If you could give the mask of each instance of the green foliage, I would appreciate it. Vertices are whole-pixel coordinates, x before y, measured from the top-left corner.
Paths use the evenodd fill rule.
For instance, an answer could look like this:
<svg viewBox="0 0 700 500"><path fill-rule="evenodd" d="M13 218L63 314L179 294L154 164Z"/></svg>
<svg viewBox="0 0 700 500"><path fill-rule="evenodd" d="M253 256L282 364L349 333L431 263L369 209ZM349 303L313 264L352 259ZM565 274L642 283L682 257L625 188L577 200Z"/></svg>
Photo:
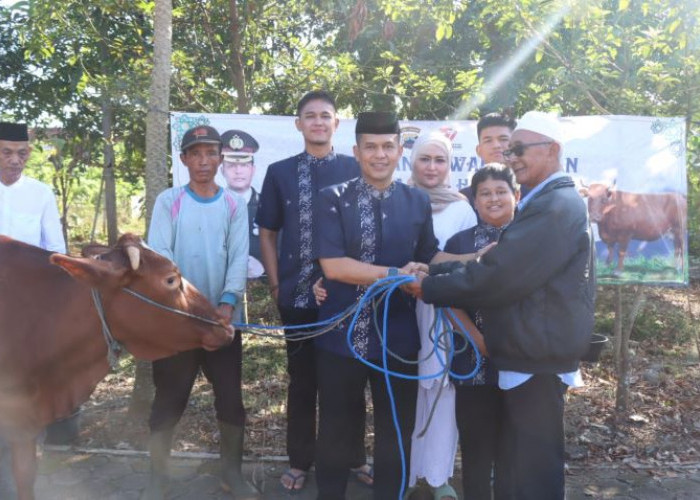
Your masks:
<svg viewBox="0 0 700 500"><path fill-rule="evenodd" d="M427 3L416 0L325 0L276 2L271 0L175 0L173 15L173 60L171 110L233 113L244 96L251 111L274 114L292 114L298 97L311 88L326 88L337 95L340 109L352 114L371 107L397 110L405 119L467 118L498 109L510 109L517 115L531 109L549 109L572 115L605 114L684 116L689 126L688 156L690 251L696 256L700 250L698 239L700 175L697 170L699 105L695 96L700 85L700 2L679 0L594 0L587 2L568 0L517 0L512 2L436 0ZM38 0L0 9L0 98L3 117L29 120L30 124L60 124L67 137L84 139L83 149L90 148L90 159L76 169L100 164L102 106L106 100L115 107L114 136L119 149L116 168L121 179L132 183L141 178L144 161L144 121L151 56L153 0L71 0L59 3ZM236 84L236 60L242 63L242 87ZM71 156L67 150L62 157L69 163Z"/></svg>
<svg viewBox="0 0 700 500"><path fill-rule="evenodd" d="M69 247L74 251L82 245L91 241L93 224L98 206L104 207L104 201L98 199L103 169L99 166L88 166L69 156L61 156L60 144L66 142L56 138L55 140L36 142L25 172L30 176L54 186L58 196L59 211L65 218ZM117 197L119 221L122 232L143 233L142 197L144 188L142 179L117 178ZM106 242L106 222L104 218L103 210L99 210L95 230L94 241Z"/></svg>
<svg viewBox="0 0 700 500"><path fill-rule="evenodd" d="M632 331L631 338L636 340L657 339L662 338L666 340L672 340L676 343L681 344L693 340L694 326L688 316L686 308L676 304L672 304L662 300L649 300L637 318L634 327Z"/></svg>

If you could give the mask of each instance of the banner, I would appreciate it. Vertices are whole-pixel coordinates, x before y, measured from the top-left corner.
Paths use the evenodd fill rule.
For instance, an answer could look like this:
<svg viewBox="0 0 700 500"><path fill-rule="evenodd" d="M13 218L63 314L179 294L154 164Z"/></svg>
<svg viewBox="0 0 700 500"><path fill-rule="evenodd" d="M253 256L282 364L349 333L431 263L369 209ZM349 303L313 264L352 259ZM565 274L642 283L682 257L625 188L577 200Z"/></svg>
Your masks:
<svg viewBox="0 0 700 500"><path fill-rule="evenodd" d="M563 146L562 165L577 183L588 204L596 240L597 258L597 276L600 283L688 284L685 122L681 117L665 118L627 116L583 116L562 118ZM185 131L197 125L211 125L221 133L233 130L251 135L258 144L248 182L256 196L260 191L267 165L301 152L304 146L301 134L296 130L293 117L258 115L173 113L171 121L172 170L174 186L189 183L188 172L179 159L179 145ZM467 186L472 175L482 164L476 153L476 121L401 121L404 155L394 175L397 180L404 182L410 177L410 148L419 134L438 129L452 140L454 151L451 178L452 185L459 189ZM336 152L352 155L355 120L343 119L332 141ZM223 186L228 185L220 171L216 181ZM258 229L251 227L252 237Z"/></svg>

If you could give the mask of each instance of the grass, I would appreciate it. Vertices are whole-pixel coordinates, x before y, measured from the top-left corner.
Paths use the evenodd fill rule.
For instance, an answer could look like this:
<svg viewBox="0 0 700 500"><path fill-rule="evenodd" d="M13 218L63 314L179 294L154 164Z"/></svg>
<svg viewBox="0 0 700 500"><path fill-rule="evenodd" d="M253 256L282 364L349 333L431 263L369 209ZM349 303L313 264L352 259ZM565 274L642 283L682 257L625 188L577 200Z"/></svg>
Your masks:
<svg viewBox="0 0 700 500"><path fill-rule="evenodd" d="M284 432L286 428L286 398L288 378L286 371L286 352L284 340L244 334L243 341L243 402L248 411L248 432L252 442L256 443L256 454L267 454L283 449ZM268 325L281 325L276 306L269 293L266 279L249 281L247 297L248 302L247 309L248 323ZM271 332L282 334L282 329Z"/></svg>
<svg viewBox="0 0 700 500"><path fill-rule="evenodd" d="M641 256L625 259L623 270L617 275L616 270L617 264L615 260L609 265L603 260L596 260L596 273L599 284L626 284L635 283L658 284L683 284L688 282L688 263L686 258L683 270L676 269L673 256L664 258L660 257L648 258Z"/></svg>
<svg viewBox="0 0 700 500"><path fill-rule="evenodd" d="M663 288L655 287L647 287L645 291L647 299L635 322L631 335L632 340L641 340L659 338L681 344L692 341L696 335L696 326L688 312L687 294L682 290L669 291ZM599 286L596 305L596 318L595 331L612 337L615 309L615 286ZM634 288L629 286L621 286L623 311L628 311L634 296ZM690 289L687 293L693 293Z"/></svg>
<svg viewBox="0 0 700 500"><path fill-rule="evenodd" d="M687 291L648 287L646 304L631 335L635 340L631 375L635 381L631 399L636 412L661 412L665 407L684 416L683 427L693 430L692 422L697 418L697 357L692 358L693 364L688 364L694 352L695 327L688 311L688 293L696 302L699 290L696 285ZM271 339L245 334L243 340L243 399L247 411L246 434L246 455L257 457L279 456L286 454L286 403L287 383L285 343L280 339ZM145 449L148 433L147 418L129 419L126 411L133 384L133 363L129 357L122 360L120 370L107 376L91 400L83 406L83 428L80 445L89 447ZM577 446L578 436L584 432L596 434L597 430L588 426L588 421L607 426L614 413L615 383L611 349L607 347L599 364L584 364L587 388L571 392L567 406L568 427L570 432L567 446ZM174 447L177 451L201 451L216 452L218 448L218 434L211 386L204 377L198 377L188 407L176 431ZM249 322L279 324L276 307L264 282L256 281L249 284ZM616 288L602 285L599 289L596 318L596 331L610 335L612 331ZM621 443L633 447L637 445L637 434L631 433L628 437L598 436L601 444L585 452L585 456L598 460L605 456L607 449ZM676 446L681 449L683 440L689 440L675 417L667 421L672 424L642 430L648 434L650 442L664 436L678 436ZM370 456L374 436L370 401L368 397L368 412L366 446ZM661 387L651 386L643 378L648 369L658 370ZM635 287L622 286L622 300L626 304L633 300ZM675 408L684 405L682 411Z"/></svg>

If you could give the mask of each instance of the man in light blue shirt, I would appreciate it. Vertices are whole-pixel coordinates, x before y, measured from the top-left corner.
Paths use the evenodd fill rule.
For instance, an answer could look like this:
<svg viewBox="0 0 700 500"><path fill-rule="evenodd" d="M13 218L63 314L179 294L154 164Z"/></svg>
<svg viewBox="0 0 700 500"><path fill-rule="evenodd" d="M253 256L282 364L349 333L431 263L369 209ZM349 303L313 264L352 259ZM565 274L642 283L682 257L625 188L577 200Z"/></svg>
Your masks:
<svg viewBox="0 0 700 500"><path fill-rule="evenodd" d="M220 135L213 127L199 126L189 130L183 135L180 159L188 169L190 178L188 185L167 189L156 200L147 242L156 251L174 261L185 278L194 285L213 303L218 305L218 312L230 321L238 319L246 282L249 245L247 204L239 195L216 184L214 178L222 160ZM151 431L149 446L151 457L151 479L143 498L160 500L164 497L167 480L167 464L174 428L184 411L194 382L200 368L212 385L215 398L214 404L220 431L220 447L222 463L222 487L239 499L258 498L257 492L241 475L245 413L241 393L241 336L238 330L231 345L211 352L200 349L180 353L153 363L153 378L156 390L149 423ZM171 286L182 286L178 281Z"/></svg>

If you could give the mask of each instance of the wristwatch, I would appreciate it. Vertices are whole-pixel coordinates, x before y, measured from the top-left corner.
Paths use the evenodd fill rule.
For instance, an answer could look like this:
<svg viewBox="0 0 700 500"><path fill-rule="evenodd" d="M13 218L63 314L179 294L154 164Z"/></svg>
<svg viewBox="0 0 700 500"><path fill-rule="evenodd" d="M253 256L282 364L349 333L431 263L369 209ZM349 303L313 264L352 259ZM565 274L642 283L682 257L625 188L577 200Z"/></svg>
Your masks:
<svg viewBox="0 0 700 500"><path fill-rule="evenodd" d="M387 277L391 277L398 276L399 274L399 272L398 268L394 267L389 267L387 271Z"/></svg>

